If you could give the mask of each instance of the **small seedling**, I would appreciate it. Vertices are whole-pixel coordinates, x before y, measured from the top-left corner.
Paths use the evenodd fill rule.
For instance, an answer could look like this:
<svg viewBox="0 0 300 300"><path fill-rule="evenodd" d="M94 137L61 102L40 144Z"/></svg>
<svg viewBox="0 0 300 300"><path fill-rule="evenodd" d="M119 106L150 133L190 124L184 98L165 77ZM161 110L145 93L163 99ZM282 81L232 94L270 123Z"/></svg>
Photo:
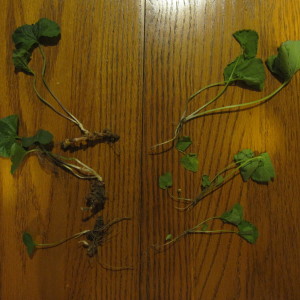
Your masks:
<svg viewBox="0 0 300 300"><path fill-rule="evenodd" d="M59 25L55 22L46 18L42 18L37 23L30 25L24 25L16 29L12 37L16 48L13 52L13 62L16 69L22 71L26 74L33 76L33 88L38 98L45 104L52 109L55 113L77 125L81 131L83 135L76 138L68 138L61 144L64 149L71 147L72 148L76 148L83 144L86 145L91 145L100 142L106 142L113 143L119 140L119 136L106 129L100 132L91 132L65 107L52 90L47 82L45 77L46 67L46 56L43 49L43 46L51 44L55 44L58 42L61 33ZM33 52L37 47L44 63L43 64L41 72L41 78L44 86L51 96L61 108L63 112L58 110L47 100L41 95L37 88L37 74L29 65Z"/></svg>
<svg viewBox="0 0 300 300"><path fill-rule="evenodd" d="M267 183L271 181L275 178L275 171L272 162L268 153L255 154L251 149L245 149L234 155L234 162L225 167L225 168L216 174L212 179L207 175L202 175L201 192L196 198L192 199L185 198L172 195L169 190L173 184L172 174L168 172L159 177L159 187L166 190L171 198L178 201L189 203L184 209L186 209L194 206L209 194L210 194L222 186L227 182L235 177L239 173L241 174L242 178L245 182L251 179L258 183Z"/></svg>
<svg viewBox="0 0 300 300"><path fill-rule="evenodd" d="M182 238L190 234L218 234L231 233L236 234L250 243L253 244L255 243L258 237L258 231L256 227L248 221L244 220L243 215L243 209L241 205L237 203L228 211L224 212L221 216L213 217L207 219L198 224L194 227L185 231L181 234L175 237L170 234L168 234L164 244L160 245L153 245L154 249L158 250L162 250L164 247L173 245L176 242ZM219 219L224 223L233 225L238 230L217 229L219 230L209 230L209 222Z"/></svg>
<svg viewBox="0 0 300 300"><path fill-rule="evenodd" d="M27 249L27 252L30 257L32 257L35 251L39 249L46 249L56 247L68 241L73 239L77 239L81 237L85 237L85 240L78 241L87 249L87 255L90 257L94 257L98 252L98 248L102 246L106 239L110 231L110 229L113 225L125 220L130 220L130 218L126 217L116 219L106 224L105 225L101 216L96 219L96 221L93 230L86 230L82 231L60 241L51 243L41 243L34 241L34 240L30 233L26 232L23 233L23 242Z"/></svg>
<svg viewBox="0 0 300 300"><path fill-rule="evenodd" d="M273 55L268 58L266 63L269 69L282 83L279 87L269 94L257 100L252 101L240 104L236 104L205 110L208 106L214 102L222 96L230 85L241 83L248 88L260 91L264 88L265 73L262 60L255 57L257 52L258 34L252 30L241 30L234 33L233 37L237 40L241 47L243 53L236 58L232 63L228 64L224 70L224 81L211 84L202 88L189 97L186 102L185 109L175 130L174 135L171 139L153 146L153 148L181 139L180 135L184 125L191 120L207 115L223 111L228 111L246 107L251 107L266 101L270 99L282 90L291 80L293 76L300 68L300 41L285 41L278 49L278 55ZM193 112L188 115L188 108L191 101L202 92L210 88L219 86L225 86L215 97Z"/></svg>

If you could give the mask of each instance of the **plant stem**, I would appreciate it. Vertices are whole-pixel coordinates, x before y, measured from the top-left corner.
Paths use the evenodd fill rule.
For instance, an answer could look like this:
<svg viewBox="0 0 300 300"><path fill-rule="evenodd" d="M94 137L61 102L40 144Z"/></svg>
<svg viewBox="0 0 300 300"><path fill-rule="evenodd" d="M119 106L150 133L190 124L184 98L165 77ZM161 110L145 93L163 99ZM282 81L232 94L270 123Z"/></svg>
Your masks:
<svg viewBox="0 0 300 300"><path fill-rule="evenodd" d="M49 107L56 113L62 117L76 124L77 124L73 119L65 115L60 112L45 99L41 96L37 89L36 83L36 79L37 79L36 75L33 71L34 80L33 78L33 87L35 92L37 96L43 103Z"/></svg>
<svg viewBox="0 0 300 300"><path fill-rule="evenodd" d="M232 178L234 177L237 171L239 171L239 169L245 166L255 160L259 160L263 157L259 156L255 156L257 157L250 158L242 163L238 162L240 161L234 163L234 164L238 165L235 169L226 176L223 179L222 183L217 185L213 184L214 180L222 173L229 169L231 169L233 164L228 165L225 169L218 173L218 175L214 177L215 178L211 181L212 183L209 187L201 192L200 195L197 196L192 204L188 205L185 209L190 208L188 207L194 206L201 200L209 194L211 193L222 186Z"/></svg>
<svg viewBox="0 0 300 300"><path fill-rule="evenodd" d="M209 88L224 85L228 83L225 81L221 81L223 82L218 82L210 84L202 88L196 92L192 95L186 100L185 109L175 130L174 135L172 138L166 141L155 145L151 147L153 149L157 147L171 142L175 140L178 136L182 128L184 122L183 121L185 118L187 112L188 106L189 103L198 95L202 92Z"/></svg>
<svg viewBox="0 0 300 300"><path fill-rule="evenodd" d="M48 151L43 147L39 148L38 148L30 150L30 152L39 152L46 155L49 160L63 168L68 170L75 176L81 179L96 179L100 181L100 182L104 182L101 176L93 169L79 160L79 159L72 157L65 157L58 154L55 154L50 151ZM67 161L73 161L80 165L79 166L77 165L66 162Z"/></svg>
<svg viewBox="0 0 300 300"><path fill-rule="evenodd" d="M52 160L57 163L61 166L69 170L77 177L83 179L90 179L95 178L99 180L100 182L104 182L101 176L93 169L79 160L79 159L72 157L66 157L44 150L43 152ZM73 164L67 163L66 160L69 161L73 161L79 164L81 166L77 166ZM82 174L78 174L77 170L81 173L83 173L83 176Z"/></svg>
<svg viewBox="0 0 300 300"><path fill-rule="evenodd" d="M220 230L208 231L204 231L198 230L200 231L192 231L188 233L208 233L212 234L217 233L217 234L220 233L234 233L238 234L238 231L224 230Z"/></svg>
<svg viewBox="0 0 300 300"><path fill-rule="evenodd" d="M193 200L194 199L190 199L182 197L177 197L171 194L171 191L170 193L169 188L167 188L167 192L169 197L176 201L192 202Z"/></svg>
<svg viewBox="0 0 300 300"><path fill-rule="evenodd" d="M42 47L39 44L39 47L38 47L41 54L43 60L42 75L42 80L44 85L54 99L71 119L72 119L73 123L77 124L80 129L84 134L88 134L89 132L89 131L85 129L83 125L74 115L70 113L62 103L56 96L52 90L50 88L45 78L46 62L46 57Z"/></svg>
<svg viewBox="0 0 300 300"><path fill-rule="evenodd" d="M224 94L228 87L230 83L235 81L236 80L232 79L234 72L238 64L241 57L242 56L239 56L234 66L229 78L228 81L225 82L225 87L211 100L198 109L189 115L195 115L206 107L214 102Z"/></svg>
<svg viewBox="0 0 300 300"><path fill-rule="evenodd" d="M194 206L201 200L222 186L231 179L232 179L239 170L241 168L245 166L255 160L259 160L263 157L259 156L254 157L247 159L249 160L243 161L245 160L235 162L230 164L222 170L215 175L215 176L211 181L211 185L200 193L195 199L186 198L182 197L177 197L171 194L168 188L167 190L168 196L175 200L184 202L188 202L190 203L186 206L182 208L176 208L179 210L186 210ZM234 168L227 176L223 177L223 181L222 182L218 184L214 184L214 182L220 175L229 170L231 169ZM203 224L201 223L196 226ZM233 167L238 166L235 168Z"/></svg>
<svg viewBox="0 0 300 300"><path fill-rule="evenodd" d="M241 56L239 56L236 62L228 80L226 81L214 83L206 86L202 88L195 93L187 99L185 107L185 109L177 126L175 130L175 132L173 138L164 142L152 146L152 149L159 146L166 144L175 140L179 135L184 123L186 123L187 119L196 114L218 99L224 94L228 87L230 83L234 82L236 80L232 78L235 70L237 66ZM186 116L188 105L192 99L202 92L203 91L211 87L219 86L220 85L225 85L223 89L211 100L198 109L192 113L187 117Z"/></svg>
<svg viewBox="0 0 300 300"><path fill-rule="evenodd" d="M81 232L75 234L70 237L64 239L58 242L44 244L42 243L35 243L36 248L50 248L55 247L64 243L72 239L81 237L83 235L91 231L92 230L85 230Z"/></svg>
<svg viewBox="0 0 300 300"><path fill-rule="evenodd" d="M180 239L189 234L198 233L207 233L211 234L224 233L238 233L237 231L227 230L209 230L211 231L203 230L198 230L199 227L204 224L208 222L216 219L220 219L220 217L212 217L205 220L198 224L194 227L185 231L168 242L161 245L154 245L153 247L157 250L159 250L161 248L172 245Z"/></svg>
<svg viewBox="0 0 300 300"><path fill-rule="evenodd" d="M193 119L209 114L220 111L228 109L233 109L248 106L253 106L268 100L274 96L287 85L290 81L289 79L288 81L286 81L270 94L260 99L245 103L227 106L216 108L209 110L205 111L205 112L194 115L191 115L189 116L185 119L186 121L187 122Z"/></svg>

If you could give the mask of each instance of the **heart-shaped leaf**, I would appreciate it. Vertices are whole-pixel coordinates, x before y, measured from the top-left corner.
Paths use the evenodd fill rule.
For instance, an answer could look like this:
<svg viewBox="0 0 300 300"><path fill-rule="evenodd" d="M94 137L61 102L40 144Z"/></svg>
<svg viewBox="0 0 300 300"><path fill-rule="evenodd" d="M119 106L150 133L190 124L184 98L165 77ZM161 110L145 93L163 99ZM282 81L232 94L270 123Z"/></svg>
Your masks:
<svg viewBox="0 0 300 300"><path fill-rule="evenodd" d="M254 172L252 173L251 178L253 180L259 183L266 183L272 181L275 177L275 170L270 157L268 153L261 153L259 156L261 157L258 163L258 165Z"/></svg>
<svg viewBox="0 0 300 300"><path fill-rule="evenodd" d="M53 135L48 131L40 129L37 132L34 136L30 137L26 137L22 138L22 146L27 148L28 147L32 146L33 144L38 143L42 145L46 145L52 142L53 139Z"/></svg>
<svg viewBox="0 0 300 300"><path fill-rule="evenodd" d="M197 172L198 171L199 163L197 154L187 154L181 158L180 161L180 162L184 167L186 169L193 172Z"/></svg>
<svg viewBox="0 0 300 300"><path fill-rule="evenodd" d="M294 74L300 69L300 41L287 41L282 43L278 49L278 55L273 55L268 58L266 63L270 71L281 78L283 81L287 81L291 79Z"/></svg>
<svg viewBox="0 0 300 300"><path fill-rule="evenodd" d="M239 231L238 234L247 241L252 244L254 244L256 241L258 237L258 231L256 227L254 225L247 221L242 221L238 226Z"/></svg>
<svg viewBox="0 0 300 300"><path fill-rule="evenodd" d="M176 149L183 152L187 150L186 149L192 144L192 142L189 136L183 136L179 138L177 142L175 148L176 146Z"/></svg>
<svg viewBox="0 0 300 300"><path fill-rule="evenodd" d="M242 30L235 32L233 35L234 37L238 42L243 50L243 54L245 58L251 58L255 57L257 53L258 43L258 34L256 31L252 30Z"/></svg>
<svg viewBox="0 0 300 300"><path fill-rule="evenodd" d="M166 189L170 187L172 187L172 174L168 172L164 174L159 177L159 187L162 189Z"/></svg>
<svg viewBox="0 0 300 300"><path fill-rule="evenodd" d="M237 58L224 69L224 80L226 81L230 80L242 82L249 87L259 91L260 91L264 88L265 74L264 65L261 59L257 58L246 59L242 56Z"/></svg>
<svg viewBox="0 0 300 300"><path fill-rule="evenodd" d="M55 22L46 18L42 18L36 23L31 25L27 25L27 24L17 28L13 34L12 38L15 44L16 48L21 48L30 51L40 43L40 38L44 37L51 38L59 36L60 32L60 26Z"/></svg>
<svg viewBox="0 0 300 300"><path fill-rule="evenodd" d="M10 115L10 116L0 119L0 156L5 157L10 157L11 155L11 150L12 146L16 141L18 129L18 116L16 115Z"/></svg>
<svg viewBox="0 0 300 300"><path fill-rule="evenodd" d="M232 208L231 210L227 211L221 215L220 219L224 222L226 223L230 223L236 225L240 224L243 220L243 210L242 206L238 203L236 203Z"/></svg>

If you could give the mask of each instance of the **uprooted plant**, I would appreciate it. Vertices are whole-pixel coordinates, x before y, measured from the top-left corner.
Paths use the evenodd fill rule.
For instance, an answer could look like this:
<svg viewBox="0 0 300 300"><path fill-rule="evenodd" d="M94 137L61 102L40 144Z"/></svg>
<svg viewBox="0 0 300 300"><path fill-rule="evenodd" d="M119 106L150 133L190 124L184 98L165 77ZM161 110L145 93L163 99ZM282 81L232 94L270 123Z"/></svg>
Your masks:
<svg viewBox="0 0 300 300"><path fill-rule="evenodd" d="M167 141L154 145L153 148L175 141L180 137L184 124L194 119L207 115L224 111L229 111L254 106L270 99L283 89L291 80L293 76L300 68L300 41L285 41L278 49L278 55L273 55L268 58L266 63L268 68L281 82L280 86L266 96L259 99L244 103L236 104L205 110L208 106L220 98L231 85L240 84L254 90L262 91L264 86L265 74L263 63L261 59L255 57L257 52L258 34L252 30L241 30L234 33L233 36L241 46L243 53L237 57L234 61L227 65L223 72L224 79L223 81L207 85L196 92L186 100L185 108L175 130L173 137ZM224 86L216 96L194 111L188 114L189 105L194 98L202 92L210 88L219 86Z"/></svg>
<svg viewBox="0 0 300 300"><path fill-rule="evenodd" d="M173 199L180 202L189 203L185 207L180 209L185 210L194 206L207 196L222 186L227 182L235 177L239 173L241 174L243 181L247 182L250 179L258 183L267 183L271 181L275 178L275 171L270 157L267 152L258 154L249 149L244 149L236 154L234 157L234 161L220 171L212 178L207 175L202 175L201 190L199 195L192 199L183 197L181 197L181 190L178 196L172 195L169 189L173 186L173 181L172 174L168 172L159 177L159 187L167 191L168 195Z"/></svg>
<svg viewBox="0 0 300 300"><path fill-rule="evenodd" d="M98 248L102 246L107 238L110 232L112 226L118 223L126 220L130 220L130 218L126 217L115 219L105 225L103 219L100 215L96 220L93 230L84 230L60 241L51 243L40 243L35 241L30 233L26 232L23 233L23 242L26 246L28 255L32 257L35 251L39 249L46 249L56 247L70 240L74 239L78 239L83 237L86 238L78 242L83 245L83 247L87 249L87 255L92 258L98 254ZM109 269L115 270L132 269L131 267L116 267L108 266L102 263L99 263L103 266Z"/></svg>
<svg viewBox="0 0 300 300"><path fill-rule="evenodd" d="M182 238L190 234L225 234L223 233L232 234L236 234L250 243L253 244L255 243L258 237L258 230L253 224L248 221L244 220L243 215L243 210L242 206L238 202L228 211L224 212L221 216L211 217L201 222L192 228L185 231L179 235L175 237L171 234L166 235L165 243L161 245L153 245L154 249L163 251L164 247L171 246ZM230 224L236 227L238 230L217 229L219 230L209 230L209 226L208 222L219 219L224 223Z"/></svg>
<svg viewBox="0 0 300 300"><path fill-rule="evenodd" d="M75 157L66 157L55 153L50 150L53 139L53 135L48 131L39 129L34 136L28 137L21 137L18 135L19 119L17 115L11 115L4 118L0 119L0 157L10 158L12 163L11 168L11 172L13 175L25 158L30 154L35 154L68 171L78 178L91 180L91 191L86 200L87 209L94 215L104 208L105 198L106 200L104 182L101 176L93 169Z"/></svg>
<svg viewBox="0 0 300 300"><path fill-rule="evenodd" d="M16 48L13 53L13 61L16 69L33 76L33 89L39 99L56 113L62 117L70 121L78 126L82 133L82 136L74 138L67 138L62 144L62 148L76 148L80 145L91 145L100 142L106 142L113 143L119 140L119 136L106 129L100 132L92 132L85 128L83 124L66 108L50 87L46 80L45 74L46 70L46 56L42 46L57 43L60 37L60 26L55 22L45 18L43 18L33 25L24 25L17 28L13 34L13 40ZM40 94L37 88L37 73L29 67L29 62L33 53L36 48L38 49L43 61L43 65L41 71L41 78L44 86L54 100L59 106L63 112L60 111Z"/></svg>

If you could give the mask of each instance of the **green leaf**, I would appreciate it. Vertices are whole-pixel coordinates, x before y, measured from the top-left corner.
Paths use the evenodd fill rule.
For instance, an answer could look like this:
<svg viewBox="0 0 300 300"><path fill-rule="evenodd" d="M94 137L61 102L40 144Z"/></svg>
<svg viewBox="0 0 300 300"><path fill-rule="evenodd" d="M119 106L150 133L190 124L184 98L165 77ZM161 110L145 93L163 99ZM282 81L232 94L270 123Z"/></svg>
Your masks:
<svg viewBox="0 0 300 300"><path fill-rule="evenodd" d="M254 161L249 161L247 164L240 168L240 173L242 177L245 182L249 180L253 175L259 166L259 160L252 160Z"/></svg>
<svg viewBox="0 0 300 300"><path fill-rule="evenodd" d="M189 136L183 136L179 138L177 142L175 148L176 146L176 149L183 152L187 150L186 149L192 144L192 142Z"/></svg>
<svg viewBox="0 0 300 300"><path fill-rule="evenodd" d="M246 149L240 152L234 156L234 160L239 165L246 164L240 168L240 172L242 177L244 181L248 181L250 178L255 181L259 183L266 183L272 181L275 177L275 170L270 157L268 153L259 154L258 158L247 163L247 161L254 158L254 154L252 150Z"/></svg>
<svg viewBox="0 0 300 300"><path fill-rule="evenodd" d="M244 162L249 159L254 157L255 156L253 151L250 149L245 149L239 152L235 155L234 156L234 161L237 162L243 163Z"/></svg>
<svg viewBox="0 0 300 300"><path fill-rule="evenodd" d="M220 216L220 218L223 222L228 223L234 224L235 225L239 225L243 220L243 210L242 206L238 203L236 203L231 210L227 211Z"/></svg>
<svg viewBox="0 0 300 300"><path fill-rule="evenodd" d="M228 64L224 71L224 80L226 81L231 80L238 81L243 83L247 86L256 90L260 91L264 88L265 74L264 65L261 59L255 58L247 59L242 56L238 56L232 63Z"/></svg>
<svg viewBox="0 0 300 300"><path fill-rule="evenodd" d="M256 241L258 237L258 231L256 227L254 225L247 221L242 221L238 226L239 231L238 234L247 241L252 244L254 244Z"/></svg>
<svg viewBox="0 0 300 300"><path fill-rule="evenodd" d="M32 25L24 25L16 29L12 37L15 44L16 48L21 48L30 51L40 43L40 38L45 37L51 38L59 36L60 32L60 28L57 23L46 18L42 18L36 23Z"/></svg>
<svg viewBox="0 0 300 300"><path fill-rule="evenodd" d="M168 172L164 174L159 177L159 187L162 189L166 189L170 187L172 187L173 184L172 179L172 174Z"/></svg>
<svg viewBox="0 0 300 300"><path fill-rule="evenodd" d="M235 32L233 35L234 37L238 42L243 50L244 54L243 52L245 58L253 58L255 57L257 53L258 41L258 34L256 31L252 30L242 30Z"/></svg>
<svg viewBox="0 0 300 300"><path fill-rule="evenodd" d="M172 234L168 234L165 239L165 241L171 241L173 239L173 235Z"/></svg>
<svg viewBox="0 0 300 300"><path fill-rule="evenodd" d="M198 159L197 154L187 154L181 158L180 161L180 162L184 167L186 169L193 172L197 172L198 171L199 163Z"/></svg>
<svg viewBox="0 0 300 300"><path fill-rule="evenodd" d="M60 29L59 25L55 22L49 19L45 18L41 18L35 25L35 29L36 35L38 38L44 37L51 38L59 36L61 32Z"/></svg>
<svg viewBox="0 0 300 300"><path fill-rule="evenodd" d="M295 73L300 69L300 41L287 41L282 43L278 49L278 55L273 55L268 58L266 63L270 71L274 74L278 76L283 80L286 81L290 80Z"/></svg>
<svg viewBox="0 0 300 300"><path fill-rule="evenodd" d="M210 179L208 175L203 175L202 178L201 186L202 190L206 189L207 188L211 185L211 183Z"/></svg>
<svg viewBox="0 0 300 300"><path fill-rule="evenodd" d="M23 242L27 248L28 255L31 256L32 256L36 248L36 244L33 240L32 236L29 233L25 232L23 234Z"/></svg>
<svg viewBox="0 0 300 300"><path fill-rule="evenodd" d="M23 160L27 153L24 149L24 148L19 145L18 143L14 143L12 146L11 151L11 159L12 163L11 170L11 174L15 174L14 173L19 166L20 166Z"/></svg>
<svg viewBox="0 0 300 300"><path fill-rule="evenodd" d="M259 160L254 160L250 161L247 163L248 160L253 158L254 156L254 154L252 150L248 149L244 149L235 155L234 158L235 162L239 165L243 164L243 167L240 168L240 173L242 177L245 182L249 180L252 176L256 169L258 168L259 164Z"/></svg>
<svg viewBox="0 0 300 300"><path fill-rule="evenodd" d="M275 177L275 170L270 157L268 153L263 153L258 156L263 157L258 161L258 165L254 172L252 173L251 178L253 180L260 183L266 183L272 181Z"/></svg>
<svg viewBox="0 0 300 300"><path fill-rule="evenodd" d="M19 49L15 49L13 52L13 61L14 65L17 70L21 70L25 72L33 75L34 74L30 68L28 66L28 62L29 64L31 54L26 50L21 48Z"/></svg>
<svg viewBox="0 0 300 300"><path fill-rule="evenodd" d="M18 116L16 115L10 115L10 116L0 119L0 156L5 157L10 157L11 155L11 150L12 146L16 141L18 129Z"/></svg>
<svg viewBox="0 0 300 300"><path fill-rule="evenodd" d="M215 180L215 184L217 185L221 185L224 181L224 177L222 175L218 175L216 179Z"/></svg>
<svg viewBox="0 0 300 300"><path fill-rule="evenodd" d="M22 146L27 148L36 143L38 143L42 145L46 145L52 142L53 138L53 135L48 131L40 129L37 132L34 136L30 137L26 137L22 138Z"/></svg>

